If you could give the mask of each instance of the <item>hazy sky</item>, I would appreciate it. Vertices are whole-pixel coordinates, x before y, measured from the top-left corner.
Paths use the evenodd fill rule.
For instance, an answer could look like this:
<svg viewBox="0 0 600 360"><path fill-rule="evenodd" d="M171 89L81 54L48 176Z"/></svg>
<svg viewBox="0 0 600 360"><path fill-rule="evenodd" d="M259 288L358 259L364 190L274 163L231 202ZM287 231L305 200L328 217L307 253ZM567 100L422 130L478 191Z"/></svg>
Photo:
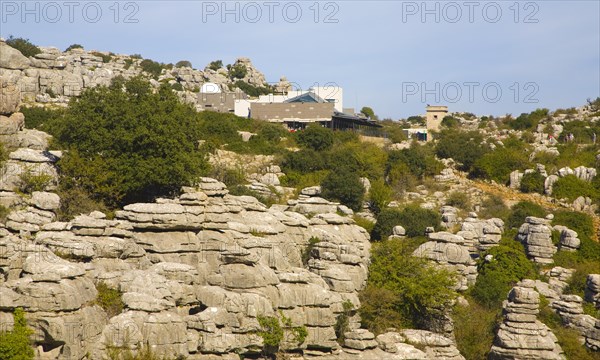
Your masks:
<svg viewBox="0 0 600 360"><path fill-rule="evenodd" d="M316 85L337 84L344 88L344 107L371 106L380 117L400 118L423 113L425 104L447 104L451 111L468 111L480 114L517 114L541 107L555 108L583 105L586 99L600 96L600 1L416 1L298 1L294 2L266 1L247 2L241 1L10 1L0 0L0 36L26 37L39 46L55 46L63 50L72 43L80 43L86 48L125 54L140 53L146 58L168 63L187 59L200 70L212 60L221 59L227 64L239 57L249 57L270 82L277 82L282 74L303 89Z"/></svg>

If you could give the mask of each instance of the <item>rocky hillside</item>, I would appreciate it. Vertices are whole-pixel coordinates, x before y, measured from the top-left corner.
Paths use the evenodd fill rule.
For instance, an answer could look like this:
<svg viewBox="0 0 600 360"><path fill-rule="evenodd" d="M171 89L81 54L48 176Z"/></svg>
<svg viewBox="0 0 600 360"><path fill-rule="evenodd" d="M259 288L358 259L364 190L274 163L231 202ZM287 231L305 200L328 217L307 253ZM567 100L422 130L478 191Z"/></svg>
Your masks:
<svg viewBox="0 0 600 360"><path fill-rule="evenodd" d="M263 73L256 69L249 58L239 58L229 67L245 69L234 76L222 64L215 66L208 65L202 70L197 70L186 64L175 66L171 64L161 64L137 55L124 55L108 52L92 51L76 48L63 52L54 47L40 47L41 52L35 56L25 57L17 50L6 44L4 39L0 39L0 73L3 83L13 84L20 88L23 99L26 103L59 104L66 104L71 98L80 94L82 90L99 85L108 85L114 77L121 76L127 79L142 74L152 77L153 86L157 86L161 83L167 83L177 90L181 99L192 104L197 104L197 94L204 83L210 82L219 85L223 91L230 91L236 88L236 83L240 81L254 88L269 86Z"/></svg>
<svg viewBox="0 0 600 360"><path fill-rule="evenodd" d="M152 63L137 57L72 49L64 53L50 47L29 58L0 41L0 172L0 358L17 359L143 359L163 356L169 359L443 359L599 359L600 343L600 245L597 241L600 194L599 164L600 99L579 108L550 111L544 108L515 118L478 117L472 114L451 114L433 143L418 143L404 137L398 124L384 124L393 141L363 142L357 134L314 127L292 134L276 125L183 107L179 100L194 102L196 89L208 80L228 89L239 81L259 87L265 81L246 58L231 66L246 69L238 79L225 68L212 64L203 71ZM120 75L134 79L125 85L98 89ZM192 175L172 181L184 168ZM167 176L155 176L167 167Z"/></svg>

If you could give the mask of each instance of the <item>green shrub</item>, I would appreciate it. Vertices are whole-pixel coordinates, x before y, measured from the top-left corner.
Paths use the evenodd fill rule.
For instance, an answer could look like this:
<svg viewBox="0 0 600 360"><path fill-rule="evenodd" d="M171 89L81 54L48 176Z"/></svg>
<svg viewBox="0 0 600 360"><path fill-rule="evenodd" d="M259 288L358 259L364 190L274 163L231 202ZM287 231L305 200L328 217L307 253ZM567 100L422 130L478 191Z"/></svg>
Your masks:
<svg viewBox="0 0 600 360"><path fill-rule="evenodd" d="M36 191L45 191L48 186L52 185L54 180L52 176L48 174L35 174L31 169L27 169L19 175L18 188L19 191L26 194L31 194Z"/></svg>
<svg viewBox="0 0 600 360"><path fill-rule="evenodd" d="M74 49L83 49L83 46L79 44L73 44L71 45L65 49L65 52L67 52Z"/></svg>
<svg viewBox="0 0 600 360"><path fill-rule="evenodd" d="M449 305L457 295L451 288L454 283L454 275L446 270L435 266L425 259L413 257L412 253L423 240L413 241L404 239L387 241L375 244L372 249L372 254L367 286L359 295L362 305L359 310L363 326L377 334L383 332L387 327L406 328L422 328L428 321L441 315L444 311L444 307Z"/></svg>
<svg viewBox="0 0 600 360"><path fill-rule="evenodd" d="M178 61L175 65L176 68L186 67L191 68L193 67L191 62L187 60L180 60L182 61Z"/></svg>
<svg viewBox="0 0 600 360"><path fill-rule="evenodd" d="M519 251L516 246L510 246L500 245L489 250L482 256L478 266L478 275L476 283L472 289L471 293L478 303L490 309L499 307L511 288L519 281L526 278L533 279L537 278L536 270L532 262L528 260L522 247ZM488 255L494 256L490 262L483 259ZM513 240L509 240L516 244L519 244Z"/></svg>
<svg viewBox="0 0 600 360"><path fill-rule="evenodd" d="M432 176L437 174L443 169L443 165L439 161L435 159L434 153L432 148L428 146L423 146L413 143L410 148L397 151L390 151L388 157L386 168L386 175L391 184L401 178L406 169L414 176L421 179L427 176Z"/></svg>
<svg viewBox="0 0 600 360"><path fill-rule="evenodd" d="M486 153L476 161L471 172L471 175L493 180L499 183L504 184L508 183L512 171L519 169L523 169L528 166L529 162L527 156L522 150L503 147L498 147L493 151Z"/></svg>
<svg viewBox="0 0 600 360"><path fill-rule="evenodd" d="M285 353L285 349L280 349L282 345L288 344L301 345L305 341L308 334L307 330L305 326L293 326L291 318L286 317L280 310L279 314L280 318L268 316L263 316L259 315L257 319L262 329L257 333L263 340L263 353L270 355Z"/></svg>
<svg viewBox="0 0 600 360"><path fill-rule="evenodd" d="M99 52L92 52L92 55L99 57L102 59L103 63L108 63L112 60L113 56L113 54L111 53L106 54Z"/></svg>
<svg viewBox="0 0 600 360"><path fill-rule="evenodd" d="M61 123L52 134L68 151L58 163L65 189L80 187L108 206L121 206L128 203L152 201L156 197L174 194L184 185L192 184L200 173L208 169L204 154L198 146L200 127L194 110L189 105L184 105L165 83L155 92L146 80L136 77L123 83L115 82L109 87L97 87L85 90L80 97L71 103Z"/></svg>
<svg viewBox="0 0 600 360"><path fill-rule="evenodd" d="M13 315L14 319L14 325L12 331L6 331L0 330L0 359L7 360L26 360L34 358L34 352L30 338L34 331L28 327L25 317L24 312L22 308L16 308Z"/></svg>
<svg viewBox="0 0 600 360"><path fill-rule="evenodd" d="M598 190L590 182L580 179L574 175L569 175L560 178L554 183L552 193L553 197L560 199L566 198L572 202L580 196L589 197L594 200L597 200L600 196Z"/></svg>
<svg viewBox="0 0 600 360"><path fill-rule="evenodd" d="M25 127L29 129L36 129L44 131L51 131L52 126L54 126L60 117L64 114L64 110L60 109L53 109L46 107L22 107L20 111L24 114L25 120Z"/></svg>
<svg viewBox="0 0 600 360"><path fill-rule="evenodd" d="M88 193L83 189L75 187L76 188L63 188L61 183L57 192L60 198L60 207L57 212L57 221L69 221L81 214L88 214L93 211L109 212L109 209L102 203L96 200Z"/></svg>
<svg viewBox="0 0 600 360"><path fill-rule="evenodd" d="M122 294L119 290L110 288L107 284L101 281L95 286L98 292L97 297L95 303L99 306L105 310L109 318L111 318L121 313L124 308L124 304L122 300Z"/></svg>
<svg viewBox="0 0 600 360"><path fill-rule="evenodd" d="M369 234L371 233L374 227L375 223L368 219L355 215L353 219L358 227L359 226L366 230Z"/></svg>
<svg viewBox="0 0 600 360"><path fill-rule="evenodd" d="M531 202L525 201L521 201L513 206L507 220L505 225L507 229L518 228L525 222L525 218L529 216L539 217L543 217L546 215L546 211L539 205Z"/></svg>
<svg viewBox="0 0 600 360"><path fill-rule="evenodd" d="M127 70L130 68L133 63L133 59L129 58L127 59L125 59L124 64L124 69Z"/></svg>
<svg viewBox="0 0 600 360"><path fill-rule="evenodd" d="M340 345L343 345L345 340L345 334L349 329L349 319L352 315L353 309L354 311L354 306L351 301L347 300L342 303L343 310L342 313L337 316L336 321L334 328L336 335L337 340Z"/></svg>
<svg viewBox="0 0 600 360"><path fill-rule="evenodd" d="M209 68L215 71L223 67L223 63L222 60L216 60L214 61L213 61L209 64Z"/></svg>
<svg viewBox="0 0 600 360"><path fill-rule="evenodd" d="M595 234L593 220L591 216L587 214L579 212L566 210L558 210L553 213L554 217L552 221L554 225L555 224L566 226L571 229L577 232L579 237L583 237L592 238Z"/></svg>
<svg viewBox="0 0 600 360"><path fill-rule="evenodd" d="M500 308L490 309L480 305L473 299L469 299L469 306L456 305L453 310L452 315L454 322L454 331L457 347L461 354L468 360L472 360L487 359L495 336L496 326L501 320Z"/></svg>
<svg viewBox="0 0 600 360"><path fill-rule="evenodd" d="M393 226L400 225L405 228L407 236L412 237L423 236L427 227L434 227L434 229L439 229L440 223L440 216L437 212L419 207L418 205L410 205L401 210L395 209L384 209L377 217L377 221L374 227L371 235L373 240L384 240L392 234Z"/></svg>
<svg viewBox="0 0 600 360"><path fill-rule="evenodd" d="M181 83L176 82L171 85L171 89L175 90L176 91L183 91L184 89Z"/></svg>
<svg viewBox="0 0 600 360"><path fill-rule="evenodd" d="M246 76L248 71L245 65L241 64L237 64L232 66L229 68L229 75L231 79L242 79Z"/></svg>
<svg viewBox="0 0 600 360"><path fill-rule="evenodd" d="M273 89L268 86L255 86L241 80L237 80L233 86L240 89L246 94L251 97L258 97L261 95L266 95L272 93Z"/></svg>
<svg viewBox="0 0 600 360"><path fill-rule="evenodd" d="M513 121L509 122L510 127L516 130L534 130L537 126L540 121L541 120L547 117L549 113L549 109L538 109L529 114L523 113L518 118Z"/></svg>
<svg viewBox="0 0 600 360"><path fill-rule="evenodd" d="M439 158L451 158L460 163L459 169L463 171L470 171L477 160L490 150L488 146L484 144L482 135L476 131L464 132L452 129L442 131L439 135L439 139L436 146L436 153Z"/></svg>
<svg viewBox="0 0 600 360"><path fill-rule="evenodd" d="M546 179L537 171L534 172L526 173L522 178L520 186L520 190L525 193L536 193L543 194L545 190L544 184Z"/></svg>
<svg viewBox="0 0 600 360"><path fill-rule="evenodd" d="M319 238L315 237L311 237L308 244L304 250L303 249L301 256L302 262L306 267L308 264L309 259L310 261L312 251L315 245L321 241Z"/></svg>
<svg viewBox="0 0 600 360"><path fill-rule="evenodd" d="M386 208L392 199L393 192L386 184L382 179L371 182L371 186L369 192L369 206L371 210L375 215L379 214L382 210Z"/></svg>
<svg viewBox="0 0 600 360"><path fill-rule="evenodd" d="M298 133L298 137L297 141L301 146L318 151L326 150L331 148L333 144L333 134L332 130L325 128L318 124L308 126L305 130Z"/></svg>
<svg viewBox="0 0 600 360"><path fill-rule="evenodd" d="M5 206L0 204L0 222L5 222L7 217L10 212L10 210L6 207Z"/></svg>
<svg viewBox="0 0 600 360"><path fill-rule="evenodd" d="M11 34L7 40L6 38L6 44L16 49L22 53L26 57L31 57L41 53L40 48L30 42L29 39L19 38L14 38Z"/></svg>
<svg viewBox="0 0 600 360"><path fill-rule="evenodd" d="M8 153L5 148L3 143L0 140L0 168L2 167L4 163L8 158Z"/></svg>
<svg viewBox="0 0 600 360"><path fill-rule="evenodd" d="M471 211L471 202L469 197L466 192L458 191L452 191L448 196L446 200L446 205L452 206L466 211Z"/></svg>
<svg viewBox="0 0 600 360"><path fill-rule="evenodd" d="M460 121L454 117L449 115L444 117L441 123L442 126L449 128L456 128L460 126Z"/></svg>
<svg viewBox="0 0 600 360"><path fill-rule="evenodd" d="M157 79L161 75L162 71L165 66L164 64L148 59L145 59L140 62L140 66L142 70L151 75L152 78Z"/></svg>
<svg viewBox="0 0 600 360"><path fill-rule="evenodd" d="M358 211L362 208L365 191L364 187L357 173L355 173L344 167L335 171L331 171L325 178L321 184L321 195L326 199L338 201L342 204L347 206L355 211Z"/></svg>

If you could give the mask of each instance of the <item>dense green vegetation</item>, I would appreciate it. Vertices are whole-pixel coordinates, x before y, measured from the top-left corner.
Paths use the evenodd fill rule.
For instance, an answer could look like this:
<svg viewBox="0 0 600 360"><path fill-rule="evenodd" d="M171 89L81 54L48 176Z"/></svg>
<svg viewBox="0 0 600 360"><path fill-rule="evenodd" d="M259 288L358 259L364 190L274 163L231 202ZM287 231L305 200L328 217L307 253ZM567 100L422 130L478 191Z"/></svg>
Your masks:
<svg viewBox="0 0 600 360"><path fill-rule="evenodd" d="M353 210L358 211L362 208L365 191L365 189L357 173L346 167L342 167L335 171L331 171L323 180L321 184L322 192L322 196L327 199L338 201L342 204L347 206Z"/></svg>
<svg viewBox="0 0 600 360"><path fill-rule="evenodd" d="M138 77L127 81L116 79L110 87L98 87L84 91L80 98L73 101L63 114L45 110L27 110L34 114L31 125L38 126L55 136L55 146L68 150L59 163L62 178L61 190L66 192L76 189L85 193L86 197L113 207L136 201L147 201L159 196L171 194L183 185L188 184L207 167L203 152L198 145L201 127L192 108L179 102L175 94L165 84L157 92L152 91L148 82Z"/></svg>
<svg viewBox="0 0 600 360"><path fill-rule="evenodd" d="M6 332L4 329L0 329L0 359L7 360L26 360L34 358L34 351L32 347L30 338L34 331L28 327L23 309L18 308L14 310L14 324L12 330Z"/></svg>
<svg viewBox="0 0 600 360"><path fill-rule="evenodd" d="M490 309L495 308L499 308L511 288L519 281L526 278L531 279L537 278L536 269L532 262L529 261L521 244L512 239L506 238L501 246L494 247L483 254L482 259L478 265L478 276L475 286L471 289L471 293L475 300L481 305ZM486 255L491 255L492 259L489 261L484 260Z"/></svg>
<svg viewBox="0 0 600 360"><path fill-rule="evenodd" d="M383 210L377 217L377 221L371 235L373 240L385 240L392 232L393 226L400 225L405 228L407 236L411 237L424 236L427 227L432 227L436 230L439 230L440 222L440 214L432 210L424 209L417 205L409 205L400 210L391 208Z"/></svg>
<svg viewBox="0 0 600 360"><path fill-rule="evenodd" d="M434 266L427 260L411 256L416 247L425 240L421 237L407 240L392 240L375 244L372 250L372 256L367 287L361 292L360 297L362 306L359 310L362 321L362 325L377 334L390 327L403 328L409 327L416 328L422 328L430 321L440 316L443 312L443 308L449 305L457 294L450 288L454 282L453 275L447 271Z"/></svg>

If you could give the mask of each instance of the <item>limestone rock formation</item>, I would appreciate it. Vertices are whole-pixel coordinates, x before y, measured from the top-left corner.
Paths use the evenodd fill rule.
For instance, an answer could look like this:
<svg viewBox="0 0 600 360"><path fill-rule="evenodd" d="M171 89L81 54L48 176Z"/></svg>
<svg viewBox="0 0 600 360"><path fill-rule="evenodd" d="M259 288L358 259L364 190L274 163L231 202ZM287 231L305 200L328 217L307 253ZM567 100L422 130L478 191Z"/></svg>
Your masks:
<svg viewBox="0 0 600 360"><path fill-rule="evenodd" d="M524 280L510 291L508 298L503 304L503 321L499 328L490 353L488 359L493 360L520 359L533 359L562 360L566 359L555 336L546 325L537 320L536 316L539 312L539 306L540 300L539 295L534 289L534 281Z"/></svg>
<svg viewBox="0 0 600 360"><path fill-rule="evenodd" d="M428 233L429 241L421 245L414 251L413 255L429 259L444 267L458 275L457 279L456 290L463 291L467 290L469 286L474 285L477 275L476 262L471 258L468 247L465 244L465 240L460 236L446 232Z"/></svg>
<svg viewBox="0 0 600 360"><path fill-rule="evenodd" d="M337 316L343 311L342 303L350 302L355 310L360 306L357 293L366 283L370 244L367 232L354 224L352 219L333 212L319 214L309 219L300 214L275 207L268 209L254 198L246 196L231 196L223 184L213 179L203 178L196 188L184 188L177 199L159 199L154 203L127 205L111 220L99 212L79 216L69 222L38 221L30 216L54 212L61 200L51 193L33 193L28 210L10 213L9 218L14 223L19 216L26 217L20 224L37 225L28 230L33 240L21 239L22 229L11 223L7 227L10 232L0 229L0 314L4 317L17 306L23 306L33 328L46 336L34 340L36 346L42 346L40 356L55 356L59 359L81 358L85 353L101 359L109 345L124 346L134 349L140 344L151 343L157 353L172 356L200 357L215 354L227 356L237 353L252 353L262 346L258 316L289 317L294 326L306 326L308 335L304 343L290 345L289 349L306 349L312 351L340 351L334 328ZM93 302L100 282L123 293L124 312L111 317L98 306L83 306ZM373 336L358 330L357 318L350 317L348 345L371 350L378 346ZM74 337L65 329L67 320L81 324L72 330L82 333ZM41 155L25 153L17 158L35 159ZM81 326L93 327L94 331L82 331ZM309 245L310 238L319 239Z"/></svg>
<svg viewBox="0 0 600 360"><path fill-rule="evenodd" d="M529 216L525 219L525 223L519 228L517 239L522 242L525 247L528 256L535 262L543 264L549 264L553 263L553 256L557 250L556 246L552 244L550 221L546 219L538 218Z"/></svg>

